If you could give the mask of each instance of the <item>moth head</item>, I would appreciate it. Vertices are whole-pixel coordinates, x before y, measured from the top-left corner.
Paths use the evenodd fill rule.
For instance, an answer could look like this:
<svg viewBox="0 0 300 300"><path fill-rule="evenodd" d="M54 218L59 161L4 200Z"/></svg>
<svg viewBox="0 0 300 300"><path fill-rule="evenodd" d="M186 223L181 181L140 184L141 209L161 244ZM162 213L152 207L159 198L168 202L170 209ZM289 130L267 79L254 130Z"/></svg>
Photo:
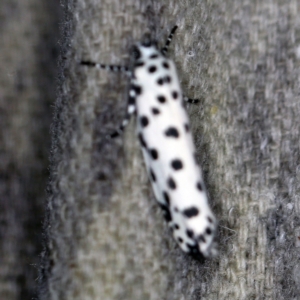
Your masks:
<svg viewBox="0 0 300 300"><path fill-rule="evenodd" d="M145 34L143 37L141 42L134 45L132 51L134 60L136 61L139 60L143 60L148 59L153 55L161 55L159 50L158 48L157 41L151 38L150 34Z"/></svg>
<svg viewBox="0 0 300 300"><path fill-rule="evenodd" d="M160 56L161 54L156 45L154 44L145 45L140 43L133 47L133 52L132 50L134 60L145 60L151 58L151 56L156 55Z"/></svg>
<svg viewBox="0 0 300 300"><path fill-rule="evenodd" d="M140 45L143 47L148 48L153 47L157 49L158 45L157 47L157 41L155 39L151 38L151 37L150 33L145 33L147 34L144 34L141 40Z"/></svg>

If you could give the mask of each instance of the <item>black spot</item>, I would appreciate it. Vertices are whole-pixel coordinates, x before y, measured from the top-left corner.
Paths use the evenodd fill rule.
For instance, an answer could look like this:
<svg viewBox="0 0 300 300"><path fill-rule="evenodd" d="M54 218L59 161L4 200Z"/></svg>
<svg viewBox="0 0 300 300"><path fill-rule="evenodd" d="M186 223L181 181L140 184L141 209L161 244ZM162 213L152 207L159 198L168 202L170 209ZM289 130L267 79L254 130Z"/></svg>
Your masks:
<svg viewBox="0 0 300 300"><path fill-rule="evenodd" d="M201 183L199 181L197 184L197 188L199 191L203 191L203 187Z"/></svg>
<svg viewBox="0 0 300 300"><path fill-rule="evenodd" d="M153 73L157 70L156 66L150 66L148 69L149 73Z"/></svg>
<svg viewBox="0 0 300 300"><path fill-rule="evenodd" d="M174 159L173 161L172 159L171 165L174 170L179 170L183 168L183 164L181 160L179 159Z"/></svg>
<svg viewBox="0 0 300 300"><path fill-rule="evenodd" d="M120 134L116 131L117 132L113 132L110 136L112 138L118 137L119 135Z"/></svg>
<svg viewBox="0 0 300 300"><path fill-rule="evenodd" d="M144 66L145 63L142 61L137 62L135 63L135 67L140 67Z"/></svg>
<svg viewBox="0 0 300 300"><path fill-rule="evenodd" d="M141 53L138 47L134 46L133 49L133 55L135 59L136 60L137 60L141 57Z"/></svg>
<svg viewBox="0 0 300 300"><path fill-rule="evenodd" d="M142 133L139 133L138 136L138 138L142 147L147 148L147 145L143 137Z"/></svg>
<svg viewBox="0 0 300 300"><path fill-rule="evenodd" d="M140 95L142 92L142 88L140 86L136 85L132 85L130 89L135 91L136 93L136 95Z"/></svg>
<svg viewBox="0 0 300 300"><path fill-rule="evenodd" d="M145 40L141 43L143 45L141 46L147 47L147 48L152 46L152 42L149 36L147 36Z"/></svg>
<svg viewBox="0 0 300 300"><path fill-rule="evenodd" d="M194 254L198 252L199 252L198 247L197 245L191 245L187 243L186 245L188 246L189 250L190 253Z"/></svg>
<svg viewBox="0 0 300 300"><path fill-rule="evenodd" d="M55 264L54 260L52 259L51 258L49 262L50 268L53 268ZM41 278L46 278L44 277L43 277Z"/></svg>
<svg viewBox="0 0 300 300"><path fill-rule="evenodd" d="M178 237L178 242L181 243L183 242L183 239L180 237Z"/></svg>
<svg viewBox="0 0 300 300"><path fill-rule="evenodd" d="M187 228L186 233L189 238L193 238L194 234L194 232L192 230L188 229Z"/></svg>
<svg viewBox="0 0 300 300"><path fill-rule="evenodd" d="M156 115L160 114L160 110L159 109L154 107L153 109L152 107L152 112L155 116Z"/></svg>
<svg viewBox="0 0 300 300"><path fill-rule="evenodd" d="M177 91L173 91L172 94L173 99L175 99L175 101L178 97L178 92Z"/></svg>
<svg viewBox="0 0 300 300"><path fill-rule="evenodd" d="M174 210L176 212L178 212L179 211L177 207L175 207Z"/></svg>
<svg viewBox="0 0 300 300"><path fill-rule="evenodd" d="M203 235L199 235L198 240L201 242L206 243L206 240L204 236Z"/></svg>
<svg viewBox="0 0 300 300"><path fill-rule="evenodd" d="M188 123L184 124L185 131L188 132L190 131L189 125L187 124Z"/></svg>
<svg viewBox="0 0 300 300"><path fill-rule="evenodd" d="M170 127L165 131L165 135L168 137L172 137L177 138L179 137L179 133L177 129L174 127Z"/></svg>
<svg viewBox="0 0 300 300"><path fill-rule="evenodd" d="M131 97L130 95L128 102L128 105L135 105L135 97Z"/></svg>
<svg viewBox="0 0 300 300"><path fill-rule="evenodd" d="M158 153L156 149L150 149L149 152L153 160L154 158L154 160L158 159Z"/></svg>
<svg viewBox="0 0 300 300"><path fill-rule="evenodd" d="M199 209L193 206L189 208L184 210L183 213L187 218L191 218L197 216L199 213Z"/></svg>
<svg viewBox="0 0 300 300"><path fill-rule="evenodd" d="M197 260L201 263L203 264L205 262L205 258L202 253L201 253L199 248L198 245L191 245L187 243L188 244L186 244L189 249L189 253L193 258Z"/></svg>
<svg viewBox="0 0 300 300"><path fill-rule="evenodd" d="M171 81L171 77L167 75L167 76L164 77L164 82L166 83L170 83Z"/></svg>
<svg viewBox="0 0 300 300"><path fill-rule="evenodd" d="M141 118L140 116L140 122L142 127L146 127L149 123L149 121L147 117L146 116L142 116Z"/></svg>
<svg viewBox="0 0 300 300"><path fill-rule="evenodd" d="M161 103L165 103L166 102L166 98L163 96L157 96L158 101Z"/></svg>
<svg viewBox="0 0 300 300"><path fill-rule="evenodd" d="M163 85L164 81L162 78L159 78L157 81L158 86L159 85Z"/></svg>
<svg viewBox="0 0 300 300"><path fill-rule="evenodd" d="M162 65L165 69L169 69L169 65L168 62L163 62Z"/></svg>
<svg viewBox="0 0 300 300"><path fill-rule="evenodd" d="M178 224L175 224L174 227L177 231L179 228L180 228Z"/></svg>
<svg viewBox="0 0 300 300"><path fill-rule="evenodd" d="M212 234L212 230L208 227L206 228L206 232L208 235Z"/></svg>
<svg viewBox="0 0 300 300"><path fill-rule="evenodd" d="M158 55L157 54L153 54L148 58L153 59L154 59L158 57Z"/></svg>
<svg viewBox="0 0 300 300"><path fill-rule="evenodd" d="M155 182L156 181L156 177L152 169L150 167L150 171L151 179Z"/></svg>
<svg viewBox="0 0 300 300"><path fill-rule="evenodd" d="M163 196L165 200L168 205L170 204L170 198L167 192L165 190L163 193Z"/></svg>
<svg viewBox="0 0 300 300"><path fill-rule="evenodd" d="M189 250L190 253L193 254L200 254L199 250L198 245L191 245L187 243L186 245L188 246Z"/></svg>
<svg viewBox="0 0 300 300"><path fill-rule="evenodd" d="M167 181L167 183L170 189L175 190L176 188L176 184L172 177L169 177Z"/></svg>
<svg viewBox="0 0 300 300"><path fill-rule="evenodd" d="M211 223L213 223L213 221L211 217L207 217L208 221Z"/></svg>
<svg viewBox="0 0 300 300"><path fill-rule="evenodd" d="M172 221L172 217L171 215L168 207L162 204L160 204L160 206L163 211L164 216L167 222L168 222Z"/></svg>

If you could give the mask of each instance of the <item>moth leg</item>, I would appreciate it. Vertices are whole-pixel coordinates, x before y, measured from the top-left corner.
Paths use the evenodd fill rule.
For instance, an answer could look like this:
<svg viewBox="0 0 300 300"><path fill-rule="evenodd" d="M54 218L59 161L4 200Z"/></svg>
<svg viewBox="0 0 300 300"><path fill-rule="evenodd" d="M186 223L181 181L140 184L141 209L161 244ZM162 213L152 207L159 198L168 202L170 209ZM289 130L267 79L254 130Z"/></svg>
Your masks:
<svg viewBox="0 0 300 300"><path fill-rule="evenodd" d="M122 134L125 128L128 124L131 116L136 111L135 100L135 93L134 96L131 90L128 102L127 111L127 112L120 126L112 133L108 135L109 138L113 138L117 137ZM117 72L123 73L129 77L132 77L132 72L125 66L111 65L107 65L89 61L81 61L80 64L83 65L90 67L95 67L99 69L104 69L108 71Z"/></svg>
<svg viewBox="0 0 300 300"><path fill-rule="evenodd" d="M81 61L80 64L83 65L90 67L95 67L99 69L104 69L108 71L124 73L126 75L130 77L132 76L132 72L129 70L127 66L111 65L107 65L99 63L88 61Z"/></svg>
<svg viewBox="0 0 300 300"><path fill-rule="evenodd" d="M171 42L174 34L178 27L177 25L175 26L174 26L172 30L171 31L171 32L168 37L164 47L162 48L161 52L164 56L168 51L168 49ZM199 99L192 99L185 96L184 98L183 96L183 99L185 102L194 104L199 102Z"/></svg>
<svg viewBox="0 0 300 300"><path fill-rule="evenodd" d="M199 99L192 99L185 96L183 98L184 102L190 103L193 104L199 103Z"/></svg>
<svg viewBox="0 0 300 300"><path fill-rule="evenodd" d="M178 27L177 25L175 26L174 26L172 30L171 31L171 32L168 37L164 47L161 49L161 53L164 55L168 52L168 48L172 40L173 36L175 32Z"/></svg>
<svg viewBox="0 0 300 300"><path fill-rule="evenodd" d="M128 102L126 115L125 116L120 126L115 131L108 135L109 138L115 138L121 135L126 127L129 123L131 117L136 111L136 106L135 101L136 99L135 94L134 96L131 90L130 92Z"/></svg>

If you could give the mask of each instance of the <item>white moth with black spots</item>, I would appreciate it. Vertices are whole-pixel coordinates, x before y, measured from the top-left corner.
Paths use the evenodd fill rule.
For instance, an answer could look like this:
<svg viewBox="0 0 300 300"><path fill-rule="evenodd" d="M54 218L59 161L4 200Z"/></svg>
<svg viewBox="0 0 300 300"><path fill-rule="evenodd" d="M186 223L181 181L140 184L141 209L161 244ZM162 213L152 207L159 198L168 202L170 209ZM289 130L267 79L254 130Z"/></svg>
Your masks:
<svg viewBox="0 0 300 300"><path fill-rule="evenodd" d="M189 120L184 106L184 102L196 103L197 101L183 96L181 90L174 63L166 57L167 50L177 26L172 29L165 46L160 51L158 48L156 42L147 37L142 42L135 45L133 50L134 58L134 65L132 69L121 66L105 65L82 60L81 64L125 73L130 77L130 87L128 104L126 116L118 130L110 136L115 137L121 134L128 123L132 114L137 115L137 131L143 154L155 196L163 210L166 219L173 232L173 236L182 250L196 256L207 257L217 255L214 239L216 228L216 220L209 206L200 168L197 163L195 149L189 125Z"/></svg>

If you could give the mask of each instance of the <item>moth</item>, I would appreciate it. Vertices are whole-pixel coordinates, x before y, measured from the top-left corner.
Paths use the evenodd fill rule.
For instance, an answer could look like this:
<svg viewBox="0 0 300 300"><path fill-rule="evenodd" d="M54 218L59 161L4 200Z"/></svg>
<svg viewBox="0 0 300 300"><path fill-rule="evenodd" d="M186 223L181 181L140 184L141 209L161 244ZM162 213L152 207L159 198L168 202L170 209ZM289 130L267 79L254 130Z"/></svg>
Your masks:
<svg viewBox="0 0 300 300"><path fill-rule="evenodd" d="M133 67L129 68L124 66L106 65L89 61L81 61L82 65L124 73L130 77L129 95L126 115L122 123L115 132L110 135L113 139L122 133L129 122L130 116L135 115L137 120L137 135L140 142L146 166L155 196L164 213L166 219L176 241L182 250L195 256L206 257L217 255L216 244L214 240L217 224L216 219L209 205L205 187L200 167L197 162L195 148L189 123L189 119L185 107L185 102L194 103L199 101L187 98L182 93L174 62L166 56L169 46L177 27L176 25L172 30L163 48L159 49L156 41L147 36L133 47L132 53L133 57Z"/></svg>

